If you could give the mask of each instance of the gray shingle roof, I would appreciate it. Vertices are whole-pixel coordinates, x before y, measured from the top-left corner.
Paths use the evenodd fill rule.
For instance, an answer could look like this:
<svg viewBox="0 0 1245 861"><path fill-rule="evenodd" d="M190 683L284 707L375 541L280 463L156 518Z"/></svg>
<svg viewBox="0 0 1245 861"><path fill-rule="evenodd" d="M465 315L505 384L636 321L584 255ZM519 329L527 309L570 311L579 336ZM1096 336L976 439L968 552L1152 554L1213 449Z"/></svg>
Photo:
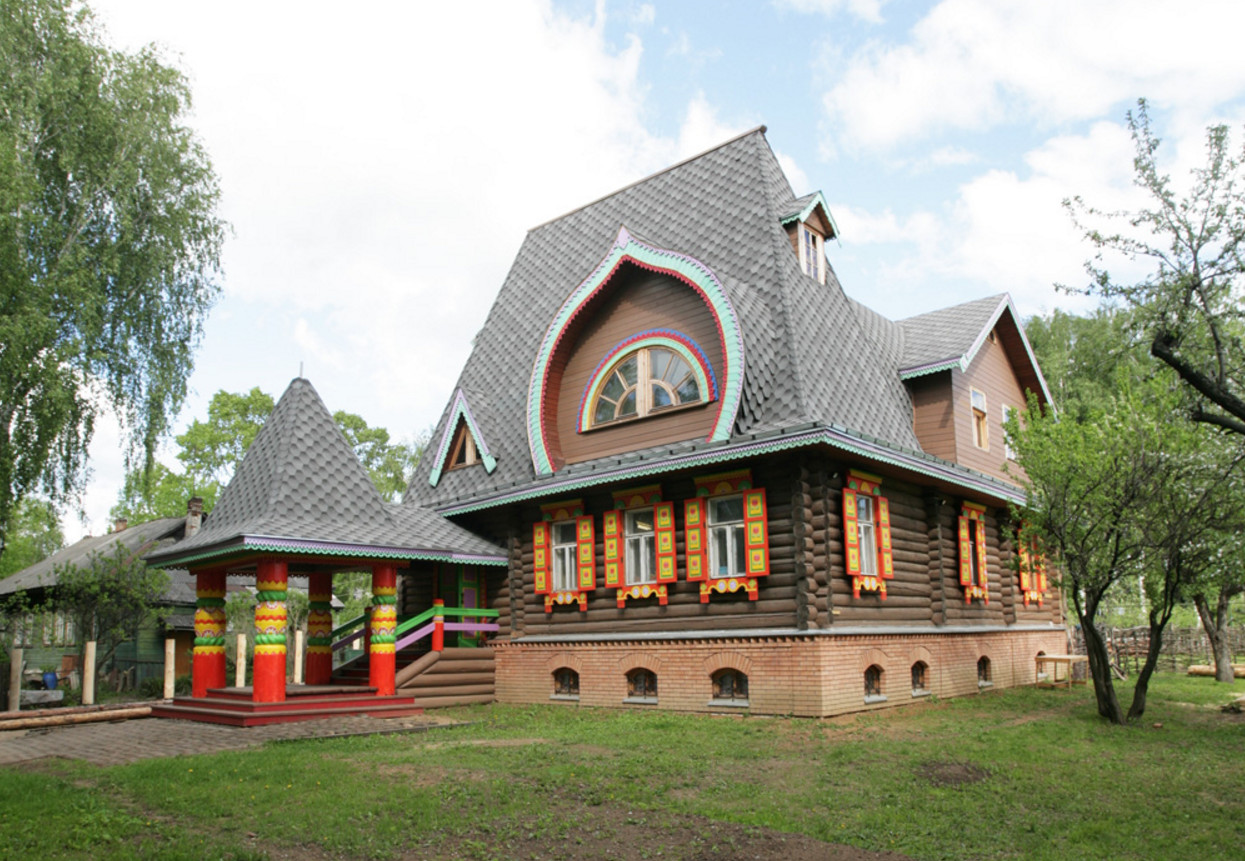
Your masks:
<svg viewBox="0 0 1245 861"><path fill-rule="evenodd" d="M998 316L1009 303L1008 294L999 294L901 320L897 324L903 335L903 353L899 364L901 373L911 375L943 369L953 363L964 370Z"/></svg>
<svg viewBox="0 0 1245 861"><path fill-rule="evenodd" d="M93 556L109 556L120 546L132 551L141 551L171 544L184 528L184 518L164 518L130 526L123 530L99 536L88 536L69 546L60 550L43 560L0 581L0 596L22 591L46 588L57 584L57 570L65 566L77 566L88 564Z"/></svg>
<svg viewBox="0 0 1245 861"><path fill-rule="evenodd" d="M743 331L746 364L743 393L731 440L811 423L834 424L912 450L920 450L913 432L910 400L898 375L903 340L897 326L848 298L832 274L824 286L803 273L780 221L815 196L796 199L760 128L529 232L458 380L498 466L491 476L479 467L449 471L430 487L431 458L422 462L406 495L405 504L438 505L547 481L535 477L527 440L526 404L529 381L543 336L565 299L604 259L621 226L653 245L692 256L713 270L733 305ZM567 467L578 472L611 467L623 457ZM448 406L432 438L439 441L448 417ZM690 442L673 448L712 447L708 442Z"/></svg>
<svg viewBox="0 0 1245 861"><path fill-rule="evenodd" d="M310 382L301 378L293 380L252 444L204 526L192 537L148 556L155 565L207 557L215 553L248 548L345 555L447 558L462 554L502 558L505 551L431 512L410 511L384 502Z"/></svg>

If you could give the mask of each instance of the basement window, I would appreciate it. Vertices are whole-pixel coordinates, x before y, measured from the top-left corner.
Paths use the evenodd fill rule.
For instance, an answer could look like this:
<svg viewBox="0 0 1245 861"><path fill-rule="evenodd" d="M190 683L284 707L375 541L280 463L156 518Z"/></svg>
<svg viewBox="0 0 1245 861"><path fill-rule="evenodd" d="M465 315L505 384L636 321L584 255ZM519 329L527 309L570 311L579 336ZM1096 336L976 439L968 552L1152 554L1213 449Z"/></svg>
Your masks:
<svg viewBox="0 0 1245 861"><path fill-rule="evenodd" d="M911 674L912 696L917 697L930 696L930 691L928 685L928 665L921 661L918 661L911 666Z"/></svg>
<svg viewBox="0 0 1245 861"><path fill-rule="evenodd" d="M657 704L657 678L655 673L647 669L637 668L627 673L627 695L623 703L634 704Z"/></svg>
<svg viewBox="0 0 1245 861"><path fill-rule="evenodd" d="M748 693L748 679L746 674L734 669L726 668L713 673L711 677L713 696L708 705L724 707L745 707L749 706Z"/></svg>
<svg viewBox="0 0 1245 861"><path fill-rule="evenodd" d="M867 668L864 675L865 703L872 703L886 702L887 698L883 693L882 682L883 671L881 667L875 664Z"/></svg>
<svg viewBox="0 0 1245 861"><path fill-rule="evenodd" d="M579 701L579 674L571 668L564 667L554 671L553 675L554 689L550 699Z"/></svg>

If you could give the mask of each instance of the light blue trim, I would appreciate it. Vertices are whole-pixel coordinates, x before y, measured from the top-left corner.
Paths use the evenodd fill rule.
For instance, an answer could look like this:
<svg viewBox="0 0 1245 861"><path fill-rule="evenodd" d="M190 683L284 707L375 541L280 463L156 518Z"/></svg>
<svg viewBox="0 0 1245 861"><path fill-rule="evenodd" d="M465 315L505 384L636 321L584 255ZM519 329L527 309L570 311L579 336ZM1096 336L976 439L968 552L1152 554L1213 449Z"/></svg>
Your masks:
<svg viewBox="0 0 1245 861"><path fill-rule="evenodd" d="M464 392L460 387L455 394L449 417L445 426L429 478L430 485L435 487L438 483L445 466L460 417L464 420L473 438L477 452L487 473L491 474L496 468L496 459L491 455L467 402Z"/></svg>
<svg viewBox="0 0 1245 861"><path fill-rule="evenodd" d="M816 207L820 206L831 227L832 233L828 238L838 238L840 234L839 229L831 213L827 203L822 193L819 190L802 210L781 220L781 224L785 226L796 221L805 222Z"/></svg>

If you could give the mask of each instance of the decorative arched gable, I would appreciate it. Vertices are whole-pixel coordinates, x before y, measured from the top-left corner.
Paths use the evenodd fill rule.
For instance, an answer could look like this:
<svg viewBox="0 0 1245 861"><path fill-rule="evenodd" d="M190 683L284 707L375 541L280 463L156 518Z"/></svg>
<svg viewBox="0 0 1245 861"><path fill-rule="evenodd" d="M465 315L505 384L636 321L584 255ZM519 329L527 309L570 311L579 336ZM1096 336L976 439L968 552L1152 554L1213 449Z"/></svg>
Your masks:
<svg viewBox="0 0 1245 861"><path fill-rule="evenodd" d="M460 425L465 425L467 432L471 434L480 462L490 475L496 468L496 459L492 456L470 408L463 391L460 387L456 392L447 421L444 428L429 477L429 484L435 487L438 483L450 454L456 431Z"/></svg>
<svg viewBox="0 0 1245 861"><path fill-rule="evenodd" d="M569 328L586 305L598 296L621 266L628 263L649 271L666 274L684 283L698 294L712 313L722 344L722 369L719 400L711 432L706 440L715 442L728 440L741 402L744 372L744 343L738 318L722 284L708 267L691 256L645 244L622 227L609 251L590 276L578 285L556 314L548 329L537 354L529 386L527 417L529 444L534 470L537 475L552 475L554 467L549 445L550 433L544 403L547 395L552 361Z"/></svg>

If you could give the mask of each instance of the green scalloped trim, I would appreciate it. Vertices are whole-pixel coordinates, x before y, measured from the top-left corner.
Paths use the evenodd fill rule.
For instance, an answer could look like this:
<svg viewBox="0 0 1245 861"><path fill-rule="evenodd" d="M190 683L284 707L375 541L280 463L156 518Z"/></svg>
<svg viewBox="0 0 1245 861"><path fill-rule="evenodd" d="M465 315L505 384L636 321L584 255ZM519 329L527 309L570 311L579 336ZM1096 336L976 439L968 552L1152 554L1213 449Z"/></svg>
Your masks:
<svg viewBox="0 0 1245 861"><path fill-rule="evenodd" d="M372 595L372 605L388 605L397 603L397 596L396 595Z"/></svg>
<svg viewBox="0 0 1245 861"><path fill-rule="evenodd" d="M262 602L275 602L280 603L285 601L288 596L288 592L284 590L258 591L254 593L257 601Z"/></svg>
<svg viewBox="0 0 1245 861"><path fill-rule="evenodd" d="M255 634L255 641L256 645L285 645L287 641L285 634Z"/></svg>
<svg viewBox="0 0 1245 861"><path fill-rule="evenodd" d="M222 636L223 637L195 637L193 644L195 646L224 646L226 643L226 638Z"/></svg>
<svg viewBox="0 0 1245 861"><path fill-rule="evenodd" d="M226 601L222 598L206 597L196 599L196 608L201 609L207 609L226 606Z"/></svg>
<svg viewBox="0 0 1245 861"><path fill-rule="evenodd" d="M376 644L383 644L396 643L396 635L392 634L372 634L370 638L371 643Z"/></svg>
<svg viewBox="0 0 1245 861"><path fill-rule="evenodd" d="M332 637L308 637L307 639L308 646L327 646L332 644Z"/></svg>
<svg viewBox="0 0 1245 861"><path fill-rule="evenodd" d="M270 552L288 554L331 556L347 555L351 558L384 559L394 559L408 561L431 561L502 567L510 565L507 556L490 557L480 554L464 553L460 554L435 552L390 550L378 551L354 551L345 555L337 547L301 547L294 551L287 545L252 543L209 549L196 553L159 560L150 563L152 567L160 568L183 567L190 563L223 557L252 555L258 552ZM473 557L464 561L463 556Z"/></svg>
<svg viewBox="0 0 1245 861"><path fill-rule="evenodd" d="M706 265L687 255L643 243L622 226L608 253L591 275L579 284L557 312L540 346L529 385L527 416L529 448L536 475L551 475L554 471L545 440L542 418L549 364L563 332L582 306L611 276L622 261L628 257L643 266L674 273L696 287L708 302L719 328L726 357L721 384L721 402L717 420L708 438L709 442L723 442L729 439L742 398L744 373L744 344L737 314L724 288L713 272Z"/></svg>
<svg viewBox="0 0 1245 861"><path fill-rule="evenodd" d="M308 606L309 612L331 612L332 607L331 602L309 602Z"/></svg>

